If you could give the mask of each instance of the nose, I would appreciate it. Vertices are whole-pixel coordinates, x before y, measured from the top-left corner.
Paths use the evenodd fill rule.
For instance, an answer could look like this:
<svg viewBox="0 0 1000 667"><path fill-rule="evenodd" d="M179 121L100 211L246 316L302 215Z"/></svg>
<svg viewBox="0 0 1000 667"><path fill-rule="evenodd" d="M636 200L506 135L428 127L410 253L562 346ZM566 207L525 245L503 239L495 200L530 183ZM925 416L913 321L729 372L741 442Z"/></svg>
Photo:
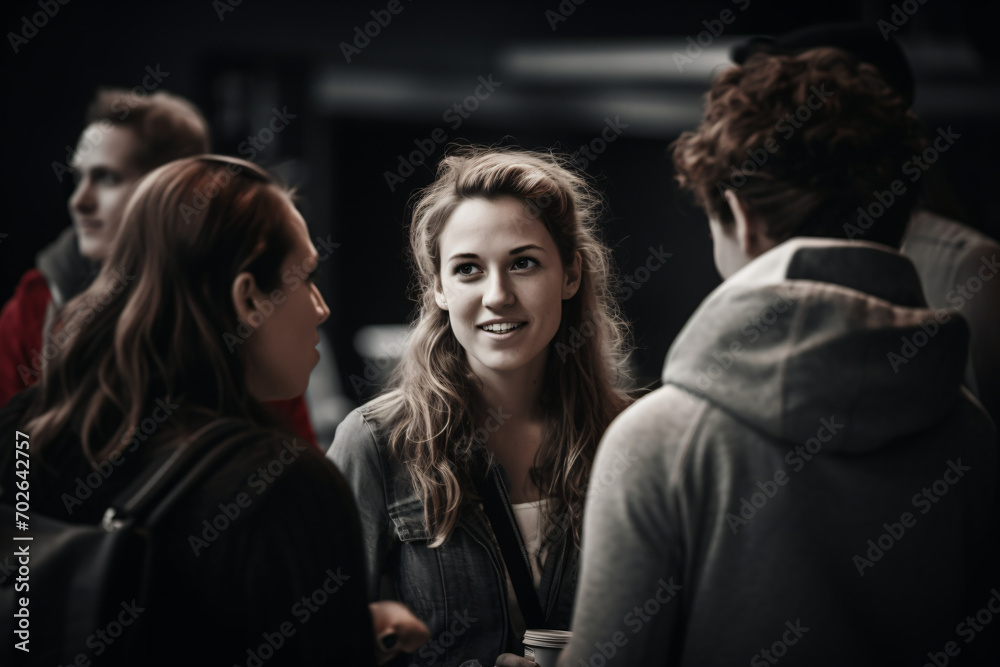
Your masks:
<svg viewBox="0 0 1000 667"><path fill-rule="evenodd" d="M330 310L318 288L316 285L311 285L313 301L316 308L317 315L319 319L318 323L321 324L329 318Z"/></svg>
<svg viewBox="0 0 1000 667"><path fill-rule="evenodd" d="M96 199L88 178L84 177L80 181L73 192L68 202L71 212L86 214L92 213L96 208Z"/></svg>
<svg viewBox="0 0 1000 667"><path fill-rule="evenodd" d="M498 310L511 305L515 302L516 298L510 282L510 277L503 271L494 271L491 276L487 276L486 287L483 296L483 305L487 308L493 310Z"/></svg>

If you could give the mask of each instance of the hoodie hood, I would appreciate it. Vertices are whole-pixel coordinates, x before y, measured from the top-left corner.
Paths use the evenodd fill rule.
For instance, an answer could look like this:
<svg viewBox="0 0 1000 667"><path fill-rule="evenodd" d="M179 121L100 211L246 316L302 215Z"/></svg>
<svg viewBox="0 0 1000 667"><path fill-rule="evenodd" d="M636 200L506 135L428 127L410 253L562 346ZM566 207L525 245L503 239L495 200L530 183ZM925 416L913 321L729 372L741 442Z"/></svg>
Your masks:
<svg viewBox="0 0 1000 667"><path fill-rule="evenodd" d="M954 311L927 309L915 268L909 260L885 245L833 239L795 238L778 245L734 274L706 298L679 335L669 351L663 374L663 383L677 385L702 396L750 426L780 440L799 443L815 436L822 422L842 425L838 437L824 447L830 452L862 452L878 448L896 439L928 428L943 419L960 397L967 356L968 324Z"/></svg>
<svg viewBox="0 0 1000 667"><path fill-rule="evenodd" d="M100 264L84 257L80 254L77 236L73 227L69 227L61 233L57 239L40 251L36 257L36 265L47 281L53 302L57 308L61 308L65 303L84 290L93 282L99 272Z"/></svg>

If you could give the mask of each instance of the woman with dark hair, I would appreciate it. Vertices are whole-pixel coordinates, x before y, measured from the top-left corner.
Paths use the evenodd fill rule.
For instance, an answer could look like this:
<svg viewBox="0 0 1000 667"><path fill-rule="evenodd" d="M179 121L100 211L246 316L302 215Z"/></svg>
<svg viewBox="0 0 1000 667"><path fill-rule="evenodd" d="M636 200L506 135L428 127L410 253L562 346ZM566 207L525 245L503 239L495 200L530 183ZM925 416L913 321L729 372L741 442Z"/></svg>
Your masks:
<svg viewBox="0 0 1000 667"><path fill-rule="evenodd" d="M72 523L99 523L106 507L179 445L216 423L238 421L242 449L183 499L153 532L155 579L145 614L151 633L147 656L133 664L247 664L268 633L282 632L284 638L268 664L375 664L375 643L364 585L365 574L356 509L344 480L314 447L284 436L260 402L302 395L317 359L318 327L330 313L312 278L318 255L287 191L276 185L268 174L248 161L201 155L169 163L148 174L137 186L101 271L91 286L65 306L60 354L47 365L39 386L15 397L0 418L4 436L0 451L0 485L14 494L13 435L15 428L31 437L31 511ZM402 607L375 607L378 631L396 630L401 648L419 644L423 627ZM328 602L317 606L315 591L332 589ZM33 607L33 622L42 622L43 606ZM219 512L226 512L227 527L219 528Z"/></svg>
<svg viewBox="0 0 1000 667"><path fill-rule="evenodd" d="M400 600L412 607L441 641L424 647L410 663L456 665L468 660L492 667L499 653L522 651L526 601L501 557L508 528L536 595L545 629L567 629L574 597L582 505L597 444L607 425L629 402L625 367L625 329L610 291L610 253L595 232L599 200L580 175L551 155L523 151L469 148L443 158L436 181L423 192L415 207L410 234L412 256L420 292L418 312L390 391L351 414L338 430L328 456L341 468L358 497L367 552L369 596ZM507 527L497 526L480 505L491 484L498 492Z"/></svg>

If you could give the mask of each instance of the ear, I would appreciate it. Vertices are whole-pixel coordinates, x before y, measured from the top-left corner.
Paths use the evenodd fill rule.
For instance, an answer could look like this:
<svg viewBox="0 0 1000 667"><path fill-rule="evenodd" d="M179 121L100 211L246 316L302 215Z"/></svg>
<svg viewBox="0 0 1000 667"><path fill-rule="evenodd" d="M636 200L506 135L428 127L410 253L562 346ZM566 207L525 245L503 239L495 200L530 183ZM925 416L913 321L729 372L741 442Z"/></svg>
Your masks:
<svg viewBox="0 0 1000 667"><path fill-rule="evenodd" d="M437 305L443 310L447 311L448 309L447 300L444 294L440 279L439 277L435 277L434 295Z"/></svg>
<svg viewBox="0 0 1000 667"><path fill-rule="evenodd" d="M582 258L580 252L577 251L571 264L564 269L564 282L562 290L562 299L567 300L575 296L580 286L582 275Z"/></svg>
<svg viewBox="0 0 1000 667"><path fill-rule="evenodd" d="M254 318L250 315L257 312L256 304L261 296L254 277L248 272L238 273L232 284L232 299L238 318L242 321L255 328L261 324L264 318Z"/></svg>
<svg viewBox="0 0 1000 667"><path fill-rule="evenodd" d="M767 234L765 225L757 217L752 215L737 194L732 189L726 189L724 195L733 215L735 226L735 235L741 251L750 258L755 258L775 246L776 244Z"/></svg>

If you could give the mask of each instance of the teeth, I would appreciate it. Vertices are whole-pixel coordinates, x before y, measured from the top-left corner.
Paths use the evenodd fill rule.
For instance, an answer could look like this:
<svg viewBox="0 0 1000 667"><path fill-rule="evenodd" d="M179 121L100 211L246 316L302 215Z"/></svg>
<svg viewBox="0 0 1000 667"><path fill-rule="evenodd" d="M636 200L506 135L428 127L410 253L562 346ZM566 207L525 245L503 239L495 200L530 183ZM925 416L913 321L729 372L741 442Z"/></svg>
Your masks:
<svg viewBox="0 0 1000 667"><path fill-rule="evenodd" d="M518 323L497 323L484 325L481 328L486 331L498 333L503 333L517 328L522 325Z"/></svg>

